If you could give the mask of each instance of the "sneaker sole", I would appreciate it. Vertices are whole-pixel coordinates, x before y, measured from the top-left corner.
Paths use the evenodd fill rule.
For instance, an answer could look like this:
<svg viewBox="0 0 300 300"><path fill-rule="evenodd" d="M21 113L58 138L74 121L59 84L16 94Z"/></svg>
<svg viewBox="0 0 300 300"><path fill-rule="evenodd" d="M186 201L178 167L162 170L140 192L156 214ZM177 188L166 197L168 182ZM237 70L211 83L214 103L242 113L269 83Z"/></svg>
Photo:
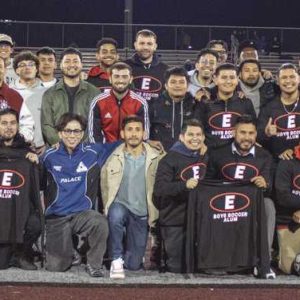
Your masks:
<svg viewBox="0 0 300 300"><path fill-rule="evenodd" d="M115 279L124 279L125 278L125 274L122 274L119 273L115 274L110 274L110 278Z"/></svg>

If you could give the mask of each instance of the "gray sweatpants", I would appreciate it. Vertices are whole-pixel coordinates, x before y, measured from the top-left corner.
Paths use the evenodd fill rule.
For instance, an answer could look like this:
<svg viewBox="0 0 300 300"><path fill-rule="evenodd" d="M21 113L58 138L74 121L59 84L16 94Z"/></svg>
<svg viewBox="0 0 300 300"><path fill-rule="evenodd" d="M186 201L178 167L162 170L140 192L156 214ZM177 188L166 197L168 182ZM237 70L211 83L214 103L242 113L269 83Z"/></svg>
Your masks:
<svg viewBox="0 0 300 300"><path fill-rule="evenodd" d="M65 271L71 266L73 258L73 235L78 234L82 238L86 240L88 244L87 259L87 263L95 268L99 268L102 266L103 256L106 250L107 239L108 235L108 226L106 218L99 213L93 210L89 210L63 217L46 219L46 269L50 271Z"/></svg>

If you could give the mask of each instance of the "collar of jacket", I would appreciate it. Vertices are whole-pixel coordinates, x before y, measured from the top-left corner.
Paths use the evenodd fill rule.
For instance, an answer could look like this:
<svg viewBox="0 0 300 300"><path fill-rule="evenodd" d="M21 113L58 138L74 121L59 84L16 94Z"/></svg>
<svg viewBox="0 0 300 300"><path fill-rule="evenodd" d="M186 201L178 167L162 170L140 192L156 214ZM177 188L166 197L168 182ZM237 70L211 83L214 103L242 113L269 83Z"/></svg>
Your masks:
<svg viewBox="0 0 300 300"><path fill-rule="evenodd" d="M100 66L95 66L91 68L88 73L88 76L94 77L98 77L98 76L103 79L109 79L109 75L108 72L104 71Z"/></svg>
<svg viewBox="0 0 300 300"><path fill-rule="evenodd" d="M59 151L66 153L68 155L72 156L79 152L80 151L84 151L84 145L83 143L79 143L70 155L66 148L65 144L61 141L58 143L60 144L59 149Z"/></svg>
<svg viewBox="0 0 300 300"><path fill-rule="evenodd" d="M150 64L144 64L142 60L139 57L137 53L135 53L134 55L133 53L132 59L133 63L137 65L143 66L146 65L150 65L150 67L154 67L158 65L160 63L158 55L155 53L153 54L153 58Z"/></svg>
<svg viewBox="0 0 300 300"><path fill-rule="evenodd" d="M162 154L157 150L152 147L148 144L144 142L143 141L143 145L145 150L146 155L146 159L147 161L152 160L156 158ZM117 147L112 154L112 155L116 156L120 158L124 158L124 151L125 143L123 143Z"/></svg>
<svg viewBox="0 0 300 300"><path fill-rule="evenodd" d="M188 157L200 157L200 151L198 150L195 151L188 148L180 141L176 141L170 149L170 151L176 152Z"/></svg>
<svg viewBox="0 0 300 300"><path fill-rule="evenodd" d="M7 85L4 81L0 87L0 95L4 95L6 91L10 89L8 85Z"/></svg>
<svg viewBox="0 0 300 300"><path fill-rule="evenodd" d="M15 81L12 87L20 90L31 89L37 88L39 87L43 87L42 82L39 78L36 78L36 80L34 84L32 86L28 87L23 84L20 83L20 79L15 80Z"/></svg>
<svg viewBox="0 0 300 300"><path fill-rule="evenodd" d="M221 99L220 99L217 97L213 102L217 104L221 104L227 102L227 103L232 101L238 98L240 98L237 93L236 91L235 91L232 96L233 97L231 97L225 101Z"/></svg>
<svg viewBox="0 0 300 300"><path fill-rule="evenodd" d="M59 90L64 90L65 92L65 88L63 79L61 79L58 83L54 85L54 89ZM87 82L86 82L82 80L80 80L79 87L77 92L81 90L86 90L87 88Z"/></svg>

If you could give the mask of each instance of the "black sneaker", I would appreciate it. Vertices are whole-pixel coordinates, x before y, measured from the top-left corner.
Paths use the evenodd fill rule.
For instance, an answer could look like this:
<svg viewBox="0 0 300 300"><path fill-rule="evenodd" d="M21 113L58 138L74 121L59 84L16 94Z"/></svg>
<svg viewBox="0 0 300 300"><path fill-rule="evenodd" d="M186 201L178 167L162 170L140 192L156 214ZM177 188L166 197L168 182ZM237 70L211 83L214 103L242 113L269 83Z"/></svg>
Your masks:
<svg viewBox="0 0 300 300"><path fill-rule="evenodd" d="M21 268L21 269L25 270L29 270L33 271L38 269L36 265L31 261L27 258L23 256L18 258L17 259L15 262L15 267Z"/></svg>
<svg viewBox="0 0 300 300"><path fill-rule="evenodd" d="M87 264L86 267L86 272L92 277L104 277L104 273L102 268L95 268L93 267L89 264Z"/></svg>
<svg viewBox="0 0 300 300"><path fill-rule="evenodd" d="M82 260L82 258L79 252L74 249L73 254L73 260L71 265L74 266L79 266L81 264Z"/></svg>

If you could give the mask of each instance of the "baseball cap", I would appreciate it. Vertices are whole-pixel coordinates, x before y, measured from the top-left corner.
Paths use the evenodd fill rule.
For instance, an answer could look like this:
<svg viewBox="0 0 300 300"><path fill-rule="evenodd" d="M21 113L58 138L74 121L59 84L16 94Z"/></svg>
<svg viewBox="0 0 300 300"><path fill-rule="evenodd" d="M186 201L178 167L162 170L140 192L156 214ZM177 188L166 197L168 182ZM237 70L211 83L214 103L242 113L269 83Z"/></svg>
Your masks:
<svg viewBox="0 0 300 300"><path fill-rule="evenodd" d="M3 42L10 44L12 47L14 44L11 37L5 34L0 34L0 43Z"/></svg>

